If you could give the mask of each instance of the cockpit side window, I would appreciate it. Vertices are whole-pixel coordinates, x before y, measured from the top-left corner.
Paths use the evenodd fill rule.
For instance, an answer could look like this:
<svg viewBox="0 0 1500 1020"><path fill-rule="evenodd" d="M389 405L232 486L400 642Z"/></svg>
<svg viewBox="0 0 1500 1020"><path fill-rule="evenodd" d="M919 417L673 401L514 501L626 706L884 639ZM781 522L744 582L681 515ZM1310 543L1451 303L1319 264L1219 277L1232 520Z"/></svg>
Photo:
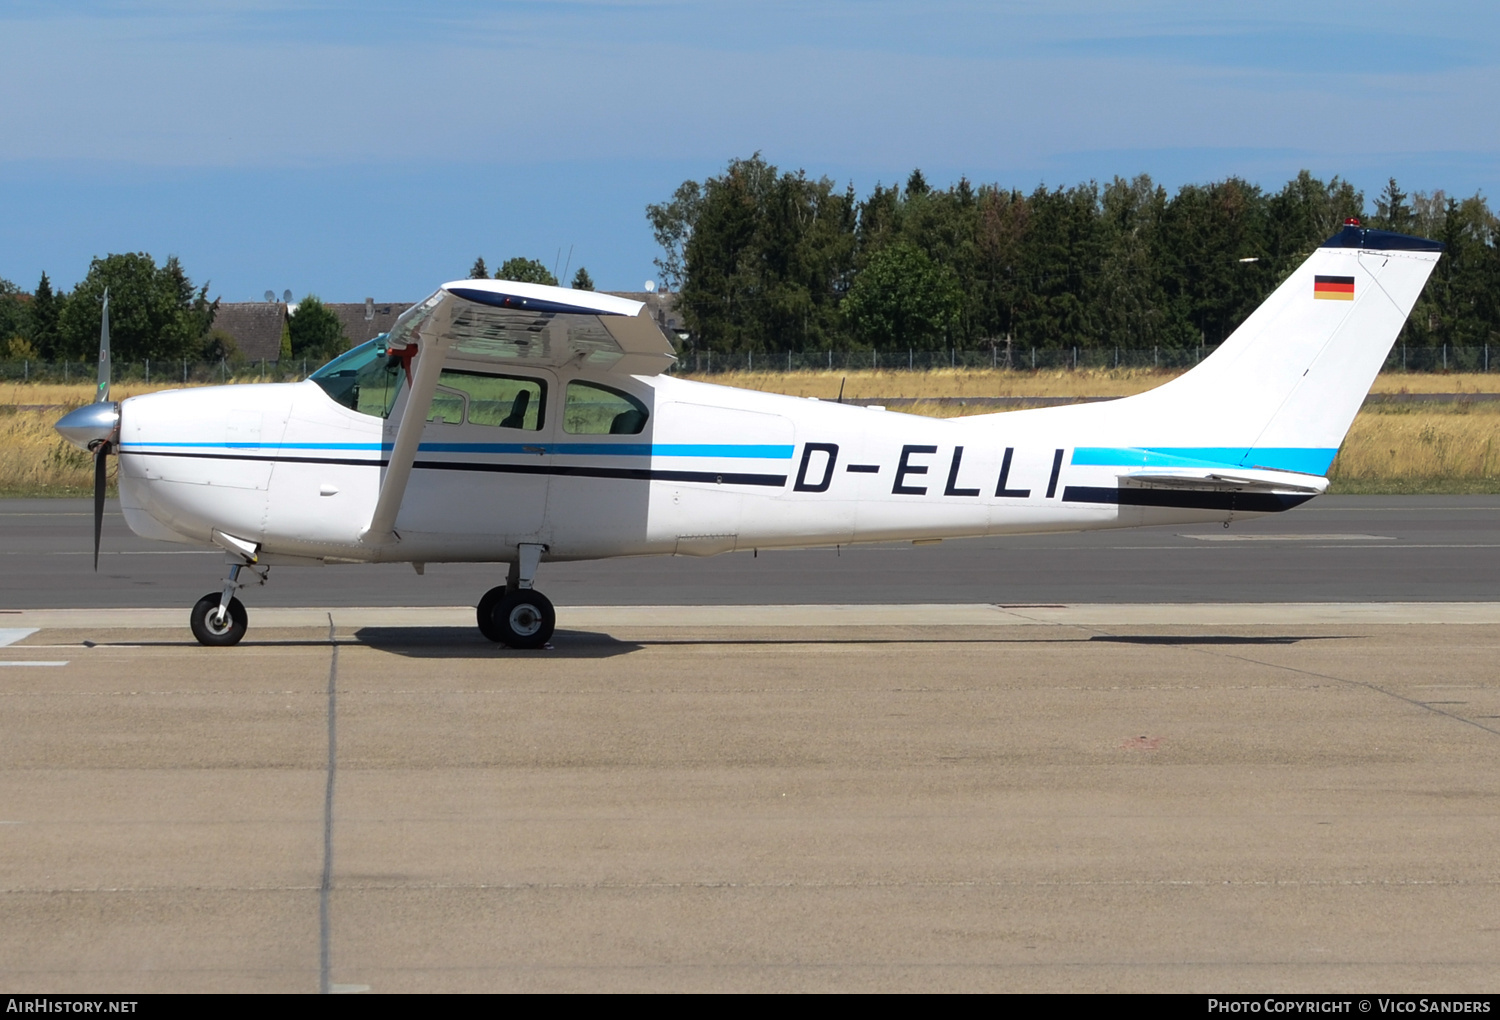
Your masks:
<svg viewBox="0 0 1500 1020"><path fill-rule="evenodd" d="M566 432L577 435L636 435L643 431L649 416L647 408L640 400L623 392L591 383L573 381L567 386L563 425Z"/></svg>
<svg viewBox="0 0 1500 1020"><path fill-rule="evenodd" d="M546 385L543 380L533 378L485 374L458 370L444 370L440 376L438 393L434 400L433 411L428 420L465 421L472 425L539 431L545 426Z"/></svg>

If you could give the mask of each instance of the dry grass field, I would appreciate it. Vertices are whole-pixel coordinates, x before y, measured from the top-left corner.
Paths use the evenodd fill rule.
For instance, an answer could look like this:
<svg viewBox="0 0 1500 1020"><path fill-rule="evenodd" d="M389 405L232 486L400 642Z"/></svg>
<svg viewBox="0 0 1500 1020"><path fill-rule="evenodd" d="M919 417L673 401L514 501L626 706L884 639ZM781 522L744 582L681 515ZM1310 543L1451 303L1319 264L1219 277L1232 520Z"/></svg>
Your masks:
<svg viewBox="0 0 1500 1020"><path fill-rule="evenodd" d="M677 374L681 377L756 390L835 400L843 384L845 399L949 397L1085 397L1124 396L1149 390L1181 374L1180 370L1126 369L1093 369L1028 372L979 369L939 369L913 372L898 370L776 372L736 372L707 375ZM1378 376L1372 391L1378 393L1471 393L1500 391L1500 374L1439 374L1395 373Z"/></svg>
<svg viewBox="0 0 1500 1020"><path fill-rule="evenodd" d="M78 406L93 399L93 388L91 384L67 384L0 382L0 408L18 406L61 406L69 408ZM111 387L111 398L116 400L144 393L153 392L174 388L180 388L180 384L163 384L119 383Z"/></svg>
<svg viewBox="0 0 1500 1020"><path fill-rule="evenodd" d="M1440 405L1376 405L1359 413L1330 471L1334 493L1500 493L1500 403L1484 403Z"/></svg>
<svg viewBox="0 0 1500 1020"><path fill-rule="evenodd" d="M845 399L949 397L1124 396L1153 388L1180 373L1140 369L1025 372L959 369L936 369L927 371L887 370L774 372L734 372L700 376L679 372L679 377L750 389L831 400L837 398L842 383Z"/></svg>
<svg viewBox="0 0 1500 1020"><path fill-rule="evenodd" d="M92 492L92 458L66 443L52 430L52 425L61 414L59 410L35 411L0 405L0 496L81 496Z"/></svg>
<svg viewBox="0 0 1500 1020"><path fill-rule="evenodd" d="M93 399L92 385L0 383L0 496L79 496L93 493L92 457L64 442L51 427L62 414ZM123 384L112 387L111 396L116 399L167 389L170 385Z"/></svg>
<svg viewBox="0 0 1500 1020"><path fill-rule="evenodd" d="M1459 403L1435 405L1376 405L1359 414L1331 472L1334 492L1468 493L1500 492L1500 403ZM845 398L889 398L1025 396L1123 396L1157 386L1177 373L1136 370L1026 373L938 369L930 372L736 373L709 376L710 382L833 400L843 380ZM0 496L80 496L92 492L92 458L64 443L51 427L64 410L82 404L92 397L91 386L11 383L0 385ZM1397 374L1379 376L1373 390L1378 393L1471 393L1500 391L1500 376ZM956 416L968 410L958 406L919 402L901 410L936 416ZM112 395L121 398L172 386L117 385Z"/></svg>

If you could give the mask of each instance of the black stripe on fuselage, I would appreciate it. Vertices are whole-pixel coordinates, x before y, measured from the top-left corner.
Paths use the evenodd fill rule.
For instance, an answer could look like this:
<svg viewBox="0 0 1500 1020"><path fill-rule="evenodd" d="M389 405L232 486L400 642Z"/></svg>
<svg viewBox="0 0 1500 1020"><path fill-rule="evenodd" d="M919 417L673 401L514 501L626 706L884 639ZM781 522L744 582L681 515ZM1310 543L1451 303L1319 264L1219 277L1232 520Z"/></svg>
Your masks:
<svg viewBox="0 0 1500 1020"><path fill-rule="evenodd" d="M520 464L494 464L469 462L415 461L414 469L469 471L636 480L655 480L779 487L785 487L787 475L691 471L636 468L614 468L568 465Z"/></svg>
<svg viewBox="0 0 1500 1020"><path fill-rule="evenodd" d="M1063 493L1063 501L1068 502L1251 512L1280 512L1291 509L1313 498L1312 494L1289 494L1171 489L1095 487L1089 486L1066 486Z"/></svg>
<svg viewBox="0 0 1500 1020"><path fill-rule="evenodd" d="M775 487L785 487L787 475L634 468L617 468L546 464L511 464L418 460L413 464L414 469L464 471L638 480L654 480ZM249 454L215 454L174 451L169 452L126 450L123 455L240 461L385 467L389 463L386 459L277 456Z"/></svg>
<svg viewBox="0 0 1500 1020"><path fill-rule="evenodd" d="M365 458L301 457L280 455L230 454L217 454L175 451L120 450L120 456L168 457L195 459L282 463L297 463L386 467L388 460Z"/></svg>

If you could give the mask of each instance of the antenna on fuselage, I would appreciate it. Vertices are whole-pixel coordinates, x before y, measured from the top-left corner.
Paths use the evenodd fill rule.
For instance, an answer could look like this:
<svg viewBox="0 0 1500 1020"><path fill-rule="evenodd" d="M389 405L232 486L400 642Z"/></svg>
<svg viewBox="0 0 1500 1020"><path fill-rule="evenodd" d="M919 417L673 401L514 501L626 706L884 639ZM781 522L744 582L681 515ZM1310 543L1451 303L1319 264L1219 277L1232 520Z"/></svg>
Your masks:
<svg viewBox="0 0 1500 1020"><path fill-rule="evenodd" d="M843 401L844 388L847 377L842 377L837 402L841 404Z"/></svg>

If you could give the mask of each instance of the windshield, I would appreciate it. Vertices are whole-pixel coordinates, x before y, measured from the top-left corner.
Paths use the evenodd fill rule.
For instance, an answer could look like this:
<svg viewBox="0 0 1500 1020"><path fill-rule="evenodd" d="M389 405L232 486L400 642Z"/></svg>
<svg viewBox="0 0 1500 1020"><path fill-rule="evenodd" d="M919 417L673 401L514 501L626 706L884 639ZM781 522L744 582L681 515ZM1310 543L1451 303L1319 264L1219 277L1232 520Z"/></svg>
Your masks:
<svg viewBox="0 0 1500 1020"><path fill-rule="evenodd" d="M309 378L316 383L335 401L358 412L381 418L389 417L405 376L399 357L387 354L384 334L339 356L313 373Z"/></svg>

